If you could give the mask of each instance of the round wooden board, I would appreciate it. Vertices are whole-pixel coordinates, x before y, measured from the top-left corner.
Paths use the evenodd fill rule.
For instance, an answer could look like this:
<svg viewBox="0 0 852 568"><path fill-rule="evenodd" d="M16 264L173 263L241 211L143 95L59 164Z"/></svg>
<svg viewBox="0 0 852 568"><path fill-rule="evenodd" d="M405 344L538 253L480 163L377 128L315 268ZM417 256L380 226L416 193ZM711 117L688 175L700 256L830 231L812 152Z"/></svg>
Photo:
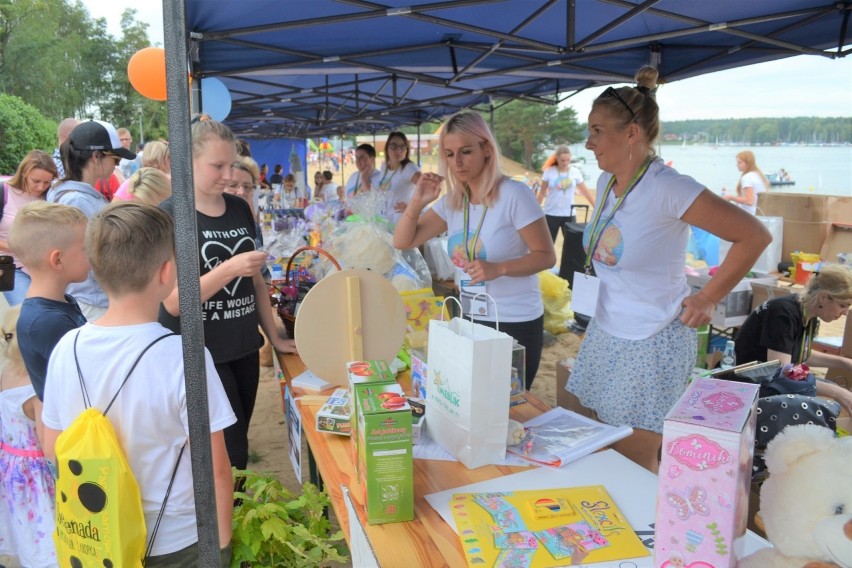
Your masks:
<svg viewBox="0 0 852 568"><path fill-rule="evenodd" d="M348 380L345 363L353 359L350 355L350 331L347 291L350 285L350 278L356 278L359 291L361 321L360 336L356 328L354 336L362 341L362 360L379 359L389 362L393 360L401 348L406 324L404 304L398 292L389 281L382 276L364 269L350 269L334 273L320 280L307 294L301 304L295 323L296 344L301 358L307 368L326 381L339 386L347 386Z"/></svg>

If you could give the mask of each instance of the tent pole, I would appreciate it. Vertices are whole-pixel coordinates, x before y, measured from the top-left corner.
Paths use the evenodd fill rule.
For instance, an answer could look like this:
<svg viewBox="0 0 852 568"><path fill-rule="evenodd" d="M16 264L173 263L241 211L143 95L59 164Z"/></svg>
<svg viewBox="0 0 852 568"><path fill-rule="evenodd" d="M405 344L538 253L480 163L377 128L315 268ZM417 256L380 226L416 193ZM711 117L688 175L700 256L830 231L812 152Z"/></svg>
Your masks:
<svg viewBox="0 0 852 568"><path fill-rule="evenodd" d="M190 97L187 78L187 36L184 0L163 0L163 16L167 79L167 101L176 241L179 295L189 434L192 448L191 456L199 550L198 566L219 566L219 543L212 461L204 352L196 219L193 186L190 123Z"/></svg>

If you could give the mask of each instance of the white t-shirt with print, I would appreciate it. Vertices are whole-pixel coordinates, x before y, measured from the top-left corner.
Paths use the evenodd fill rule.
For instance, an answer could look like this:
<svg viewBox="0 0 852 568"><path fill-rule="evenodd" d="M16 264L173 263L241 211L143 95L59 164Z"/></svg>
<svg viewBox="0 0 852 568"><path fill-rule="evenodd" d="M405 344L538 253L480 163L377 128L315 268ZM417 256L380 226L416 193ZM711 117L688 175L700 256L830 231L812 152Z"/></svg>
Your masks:
<svg viewBox="0 0 852 568"><path fill-rule="evenodd" d="M388 204L386 217L395 225L401 217L403 213L394 211L394 205L399 202L408 203L414 194L415 184L411 182L411 179L419 170L418 166L412 162L408 162L402 169L388 170L386 162L383 166L380 173L380 187L384 190L388 192Z"/></svg>
<svg viewBox="0 0 852 568"><path fill-rule="evenodd" d="M323 184L321 192L322 199L327 202L339 200L338 189L338 185L332 181L328 181Z"/></svg>
<svg viewBox="0 0 852 568"><path fill-rule="evenodd" d="M630 340L646 339L664 328L680 314L682 300L691 293L684 272L689 225L680 219L705 187L701 184L667 166L658 157L650 165L645 175L623 201L612 220L605 226L593 257L595 271L600 280L600 289L595 317L599 326L610 335ZM600 214L600 224L607 219L617 199L611 190ZM597 195L602 199L612 175L604 172L597 182ZM584 233L584 246L587 251L593 223L591 220Z"/></svg>
<svg viewBox="0 0 852 568"><path fill-rule="evenodd" d="M570 166L567 172L560 172L555 165L546 169L542 176L542 181L548 184L547 194L544 205L544 210L547 215L565 217L572 215L571 207L574 202L574 195L578 184L584 181L582 175L576 167Z"/></svg>
<svg viewBox="0 0 852 568"><path fill-rule="evenodd" d="M149 538L154 526L181 449L189 435L182 345L180 336L175 335L160 341L144 354L107 414L139 485ZM140 353L155 339L172 332L157 322L119 327L104 327L90 323L69 332L58 342L50 357L46 378L43 418L44 425L55 430L66 430L85 408L75 365L74 341L78 331L77 356L92 406L104 411ZM191 450L188 444L180 462L152 552L156 556L178 551L198 541L191 466ZM205 348L210 432L218 432L237 421L209 353Z"/></svg>
<svg viewBox="0 0 852 568"><path fill-rule="evenodd" d="M766 187L760 175L757 172L751 171L742 175L740 182L740 187L743 188L751 187L753 189L754 197L754 203L750 205L742 203L735 203L741 208L753 214L756 214L758 194L766 191Z"/></svg>
<svg viewBox="0 0 852 568"><path fill-rule="evenodd" d="M476 257L491 262L500 262L518 258L528 254L529 250L517 231L545 216L534 195L527 186L517 181L506 179L500 184L498 200L486 211L475 250ZM476 317L488 321L525 322L539 318L543 313L538 274L522 277L502 276L485 283L486 292L493 298L497 306L496 312L489 307L488 316ZM459 268L465 259L463 210L451 210L446 194L436 202L432 210L448 224L448 252L453 263ZM470 205L468 239L472 240L485 208L481 205Z"/></svg>

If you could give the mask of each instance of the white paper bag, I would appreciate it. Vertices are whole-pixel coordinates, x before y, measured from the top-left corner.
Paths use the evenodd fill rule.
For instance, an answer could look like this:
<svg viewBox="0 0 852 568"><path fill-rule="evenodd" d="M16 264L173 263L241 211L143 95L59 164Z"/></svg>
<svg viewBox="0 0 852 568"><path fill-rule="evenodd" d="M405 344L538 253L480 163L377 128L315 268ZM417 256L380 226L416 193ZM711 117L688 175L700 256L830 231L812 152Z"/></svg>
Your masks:
<svg viewBox="0 0 852 568"><path fill-rule="evenodd" d="M764 224L772 236L772 241L763 252L756 262L752 269L755 272L767 274L777 272L778 266L782 259L783 231L783 217L756 215L756 218ZM733 244L720 238L719 263L723 261Z"/></svg>
<svg viewBox="0 0 852 568"><path fill-rule="evenodd" d="M783 224L784 218L779 216L766 216L758 215L757 217L766 227L772 235L772 241L760 256L753 268L754 271L767 274L777 272L778 266L782 259L783 231Z"/></svg>
<svg viewBox="0 0 852 568"><path fill-rule="evenodd" d="M467 320L455 318L450 321L431 320L429 326L427 407L429 436L469 469L500 462L505 458L511 384L511 353L514 339L507 334Z"/></svg>

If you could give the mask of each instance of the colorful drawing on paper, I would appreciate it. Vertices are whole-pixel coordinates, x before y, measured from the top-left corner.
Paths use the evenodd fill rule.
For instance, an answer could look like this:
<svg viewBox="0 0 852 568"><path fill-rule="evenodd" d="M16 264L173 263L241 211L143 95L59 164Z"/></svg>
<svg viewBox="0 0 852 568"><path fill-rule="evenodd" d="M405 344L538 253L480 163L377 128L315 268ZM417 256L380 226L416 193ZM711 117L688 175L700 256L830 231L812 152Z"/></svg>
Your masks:
<svg viewBox="0 0 852 568"><path fill-rule="evenodd" d="M600 562L648 556L649 552L642 543L603 486L582 487L526 491L457 494L453 496L452 509L463 547L469 565L520 568L542 568Z"/></svg>

